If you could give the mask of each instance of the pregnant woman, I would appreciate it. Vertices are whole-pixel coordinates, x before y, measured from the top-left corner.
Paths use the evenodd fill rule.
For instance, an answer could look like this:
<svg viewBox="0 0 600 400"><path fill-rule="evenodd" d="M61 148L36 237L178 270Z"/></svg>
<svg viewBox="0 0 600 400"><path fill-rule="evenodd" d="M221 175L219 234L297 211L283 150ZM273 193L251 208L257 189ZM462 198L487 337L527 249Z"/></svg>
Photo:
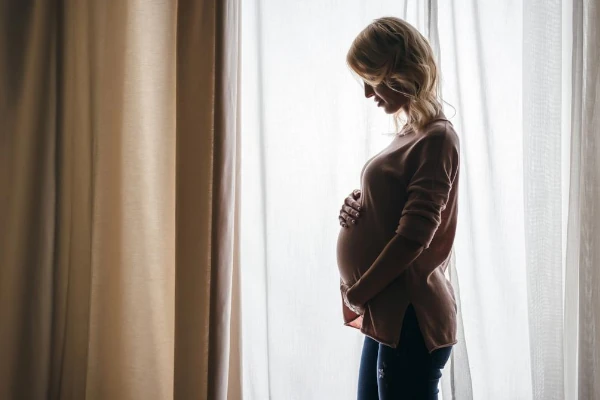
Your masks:
<svg viewBox="0 0 600 400"><path fill-rule="evenodd" d="M344 323L361 331L365 336L359 372L358 400L438 399L438 380L456 342L456 306L453 289L445 274L449 262L456 230L459 165L459 139L451 123L444 116L438 90L439 78L433 53L427 41L413 26L398 18L386 17L374 21L355 38L347 55L347 64L363 79L365 96L374 100L381 109L404 124L390 144L366 163L361 174L361 190L354 191L345 201L339 216L341 226L337 246L337 259L341 280L340 284Z"/></svg>

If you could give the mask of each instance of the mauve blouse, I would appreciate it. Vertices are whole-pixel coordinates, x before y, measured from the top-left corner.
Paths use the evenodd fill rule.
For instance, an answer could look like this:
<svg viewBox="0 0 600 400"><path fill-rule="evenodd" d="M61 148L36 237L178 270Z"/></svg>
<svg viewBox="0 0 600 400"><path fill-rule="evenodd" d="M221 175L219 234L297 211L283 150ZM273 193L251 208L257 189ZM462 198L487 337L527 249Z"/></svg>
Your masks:
<svg viewBox="0 0 600 400"><path fill-rule="evenodd" d="M451 123L442 114L417 132L406 126L385 149L367 161L361 173L361 196L358 201L365 210L357 224L340 230L337 245L337 262L342 282L351 286L367 271L391 239L398 234L419 243L423 250L411 265L397 265L404 271L378 294L366 303L364 316L357 315L342 303L344 324L358 329L366 335L390 347L398 346L404 314L408 305L412 302L428 351L456 344L456 304L452 286L445 276L453 246L457 222L457 203L459 168L459 139Z"/></svg>

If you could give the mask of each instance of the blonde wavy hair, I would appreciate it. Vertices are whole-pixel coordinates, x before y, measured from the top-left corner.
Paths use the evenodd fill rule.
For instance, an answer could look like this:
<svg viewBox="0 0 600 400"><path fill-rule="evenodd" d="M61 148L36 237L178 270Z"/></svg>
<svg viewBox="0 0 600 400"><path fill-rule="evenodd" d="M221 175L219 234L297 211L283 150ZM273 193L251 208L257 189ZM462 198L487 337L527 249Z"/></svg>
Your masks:
<svg viewBox="0 0 600 400"><path fill-rule="evenodd" d="M397 129L401 121L406 123L415 130L419 130L439 113L442 109L442 104L439 88L438 68L435 61L433 52L426 38L414 27L408 23L396 17L384 17L375 20L359 33L353 42L347 54L346 60L349 67L368 84L375 87L382 83L392 89L406 96L410 99L406 116L406 121L402 121L400 110L394 114L394 119Z"/></svg>

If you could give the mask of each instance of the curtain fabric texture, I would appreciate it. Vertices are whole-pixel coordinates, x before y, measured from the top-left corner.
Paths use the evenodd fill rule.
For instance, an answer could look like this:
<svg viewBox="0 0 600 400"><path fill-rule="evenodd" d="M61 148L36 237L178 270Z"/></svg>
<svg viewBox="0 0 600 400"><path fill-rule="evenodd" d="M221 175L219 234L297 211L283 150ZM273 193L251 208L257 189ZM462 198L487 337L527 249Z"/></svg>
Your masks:
<svg viewBox="0 0 600 400"><path fill-rule="evenodd" d="M239 154L238 89L239 6L236 1L207 1L149 2L4 1L0 3L0 164L0 399L240 399L238 253Z"/></svg>
<svg viewBox="0 0 600 400"><path fill-rule="evenodd" d="M567 375L566 384L568 398L573 398L577 394L580 399L600 398L600 368L598 364L600 357L600 291L600 216L599 212L600 192L600 72L600 30L598 26L600 19L600 2L592 0L573 0L573 51L571 143L570 151L571 161L570 177L568 234L567 239L566 302L565 325L567 329L566 348Z"/></svg>
<svg viewBox="0 0 600 400"><path fill-rule="evenodd" d="M251 1L243 2L242 95L243 156L242 189L242 266L244 395L251 399L355 398L362 335L342 326L334 245L339 228L337 216L344 198L359 185L360 170L366 160L387 145L393 124L363 97L361 84L345 66L345 54L356 34L373 19L387 14L405 18L428 37L440 63L446 111L461 136L462 162L459 225L450 277L460 304L459 339L444 373L441 387L443 399L583 399L599 397L596 380L598 353L597 307L599 218L594 217L598 199L598 69L598 0L526 1L521 3L461 1L323 1L315 8L292 1Z"/></svg>

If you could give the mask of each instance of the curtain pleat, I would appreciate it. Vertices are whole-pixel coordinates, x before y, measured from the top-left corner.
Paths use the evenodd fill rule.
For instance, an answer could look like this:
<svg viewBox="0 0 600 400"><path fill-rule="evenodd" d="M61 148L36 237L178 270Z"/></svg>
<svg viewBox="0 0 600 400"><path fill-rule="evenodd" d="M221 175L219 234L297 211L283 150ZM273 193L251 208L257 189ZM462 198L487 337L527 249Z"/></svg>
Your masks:
<svg viewBox="0 0 600 400"><path fill-rule="evenodd" d="M67 2L61 3L56 16L58 22L57 39L57 96L55 112L57 117L56 164L56 226L54 244L53 299L50 373L52 377L48 397L59 399L85 398L89 324L91 269L91 236L93 199L92 160L93 132L90 122L92 107L92 84L90 50L93 35L88 22L89 11L86 4L82 3L77 6Z"/></svg>
<svg viewBox="0 0 600 400"><path fill-rule="evenodd" d="M57 118L56 114L57 98L56 78L57 70L57 24L54 18L58 11L56 1L40 2L34 5L29 2L0 2L0 229L0 399L25 398L44 398L50 386L51 339L53 328L54 239L56 228L56 200L57 194L55 168L56 162Z"/></svg>
<svg viewBox="0 0 600 400"><path fill-rule="evenodd" d="M177 13L177 58L186 62L177 62L177 73L176 212L176 262L175 333L174 397L208 399L209 375L209 328L211 304L211 268L213 261L211 252L213 217L212 212L213 194L214 153L215 38L216 26L215 3L210 1L197 4L193 2L179 1ZM189 312L193 306L197 312Z"/></svg>
<svg viewBox="0 0 600 400"><path fill-rule="evenodd" d="M238 92L239 7L236 1L208 1L200 2L180 1L178 5L177 48L177 117L176 260L175 398L228 399L241 399L239 347L239 294L238 219L240 155L239 151Z"/></svg>
<svg viewBox="0 0 600 400"><path fill-rule="evenodd" d="M563 56L561 23L563 9L560 1L531 0L523 3L523 65L522 82L523 104L523 184L525 243L525 257L527 276L527 299L532 388L533 399L564 400L563 339L563 312L562 199L562 143L561 120L564 103L562 97L562 62Z"/></svg>
<svg viewBox="0 0 600 400"><path fill-rule="evenodd" d="M173 392L175 272L175 127L176 5L171 2L126 1L113 3L89 2L89 25L93 32L93 106L94 114L88 121L94 131L94 187L92 271L91 291L89 349L86 398L93 399L171 398Z"/></svg>
<svg viewBox="0 0 600 400"><path fill-rule="evenodd" d="M600 293L600 188L600 73L600 30L597 25L600 20L600 0L573 0L573 97L571 135L571 183L569 205L569 228L567 242L567 288L566 307L571 313L564 315L569 328L566 344L568 351L566 361L571 369L566 379L569 398L590 399L600 398L600 368L598 364L600 357Z"/></svg>

